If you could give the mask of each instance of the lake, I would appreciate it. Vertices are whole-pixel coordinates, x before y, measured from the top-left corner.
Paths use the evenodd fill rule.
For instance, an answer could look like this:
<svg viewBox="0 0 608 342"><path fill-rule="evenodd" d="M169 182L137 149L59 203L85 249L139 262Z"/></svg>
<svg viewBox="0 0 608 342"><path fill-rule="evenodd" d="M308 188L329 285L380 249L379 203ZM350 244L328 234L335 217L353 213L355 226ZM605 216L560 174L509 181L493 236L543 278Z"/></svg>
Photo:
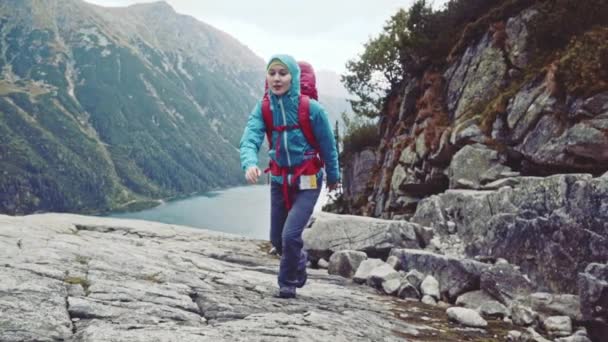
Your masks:
<svg viewBox="0 0 608 342"><path fill-rule="evenodd" d="M199 196L164 203L156 207L136 212L111 214L110 217L140 219L201 228L235 234L247 237L265 240L269 240L270 214L270 185L250 185L209 192ZM324 187L314 211L320 211L322 206L327 202L327 191Z"/></svg>

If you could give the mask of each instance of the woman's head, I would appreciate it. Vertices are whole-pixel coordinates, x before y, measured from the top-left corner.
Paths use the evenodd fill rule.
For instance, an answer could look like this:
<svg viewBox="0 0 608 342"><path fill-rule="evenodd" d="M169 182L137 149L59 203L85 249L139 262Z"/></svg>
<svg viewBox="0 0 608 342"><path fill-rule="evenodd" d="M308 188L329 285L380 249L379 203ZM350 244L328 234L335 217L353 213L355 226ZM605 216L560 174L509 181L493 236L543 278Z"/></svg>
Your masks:
<svg viewBox="0 0 608 342"><path fill-rule="evenodd" d="M293 93L299 94L299 75L300 71L296 61L293 57L286 55L277 55L272 57L267 66L266 79L268 87L272 94L279 96L281 96L292 90Z"/></svg>

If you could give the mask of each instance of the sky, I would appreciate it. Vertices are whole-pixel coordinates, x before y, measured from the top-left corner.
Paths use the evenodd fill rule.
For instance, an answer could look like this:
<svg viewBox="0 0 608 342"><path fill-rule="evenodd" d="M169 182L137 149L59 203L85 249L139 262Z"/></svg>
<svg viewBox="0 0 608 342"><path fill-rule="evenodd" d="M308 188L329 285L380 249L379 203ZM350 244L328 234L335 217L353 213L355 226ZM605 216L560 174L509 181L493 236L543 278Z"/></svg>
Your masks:
<svg viewBox="0 0 608 342"><path fill-rule="evenodd" d="M166 0L178 13L192 16L229 34L247 46L255 53L266 61L275 53L287 53L299 60L307 60L318 70L329 70L340 74L344 72L346 62L357 57L363 50L363 44L380 33L386 21L400 8L409 8L415 0L309 0L305 1L291 0ZM158 0L84 0L102 6L125 6L136 3L153 2ZM449 0L428 0L436 8L440 8Z"/></svg>

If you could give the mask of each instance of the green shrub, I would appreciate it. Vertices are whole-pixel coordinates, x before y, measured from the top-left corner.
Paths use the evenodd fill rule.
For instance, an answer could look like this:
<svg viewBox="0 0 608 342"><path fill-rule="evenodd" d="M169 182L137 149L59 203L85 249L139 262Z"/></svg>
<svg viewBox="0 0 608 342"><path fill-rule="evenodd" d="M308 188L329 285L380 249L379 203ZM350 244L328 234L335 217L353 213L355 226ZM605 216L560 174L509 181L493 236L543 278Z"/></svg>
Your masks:
<svg viewBox="0 0 608 342"><path fill-rule="evenodd" d="M599 28L586 33L579 38L572 40L563 54L557 62L556 78L565 89L568 94L580 96L590 96L599 92L608 90L608 28Z"/></svg>
<svg viewBox="0 0 608 342"><path fill-rule="evenodd" d="M342 154L343 158L347 159L354 154L362 151L368 147L377 147L379 143L379 134L377 124L373 122L366 121L355 125L347 129L347 133L344 137L342 142L343 144L343 149Z"/></svg>

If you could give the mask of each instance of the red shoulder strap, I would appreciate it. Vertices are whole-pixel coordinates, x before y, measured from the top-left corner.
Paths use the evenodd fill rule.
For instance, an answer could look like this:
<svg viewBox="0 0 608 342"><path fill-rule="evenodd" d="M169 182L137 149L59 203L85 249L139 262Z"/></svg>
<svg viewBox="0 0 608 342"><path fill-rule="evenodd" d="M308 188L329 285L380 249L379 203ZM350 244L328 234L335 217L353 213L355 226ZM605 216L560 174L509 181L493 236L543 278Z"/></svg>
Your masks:
<svg viewBox="0 0 608 342"><path fill-rule="evenodd" d="M310 98L302 94L300 97L298 112L298 119L301 130L310 145L318 152L320 149L317 141L314 135L310 118Z"/></svg>
<svg viewBox="0 0 608 342"><path fill-rule="evenodd" d="M273 120L272 111L270 105L270 101L267 94L265 94L262 101L262 113L264 124L265 124L266 134L268 142L269 148L272 148L272 142Z"/></svg>

